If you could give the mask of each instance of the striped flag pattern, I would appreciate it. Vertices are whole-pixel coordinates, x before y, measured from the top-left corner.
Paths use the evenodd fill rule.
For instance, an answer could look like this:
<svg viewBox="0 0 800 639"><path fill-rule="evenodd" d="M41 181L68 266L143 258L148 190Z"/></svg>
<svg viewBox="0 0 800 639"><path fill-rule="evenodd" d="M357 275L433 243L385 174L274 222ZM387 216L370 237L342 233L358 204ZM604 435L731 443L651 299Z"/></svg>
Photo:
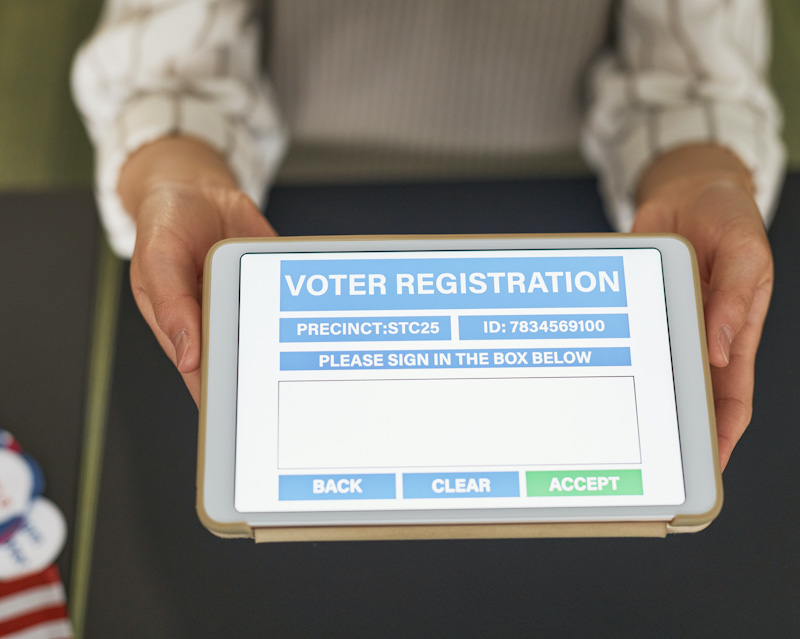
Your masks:
<svg viewBox="0 0 800 639"><path fill-rule="evenodd" d="M0 636L9 639L72 639L73 635L66 605L66 595L57 565L52 565L43 571L10 581L0 582Z"/></svg>

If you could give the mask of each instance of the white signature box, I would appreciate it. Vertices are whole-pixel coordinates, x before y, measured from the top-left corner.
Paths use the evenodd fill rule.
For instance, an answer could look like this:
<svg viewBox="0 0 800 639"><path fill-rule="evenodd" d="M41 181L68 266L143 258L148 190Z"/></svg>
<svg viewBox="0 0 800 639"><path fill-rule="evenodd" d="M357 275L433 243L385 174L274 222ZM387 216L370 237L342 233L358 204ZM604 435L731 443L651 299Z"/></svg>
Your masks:
<svg viewBox="0 0 800 639"><path fill-rule="evenodd" d="M635 464L641 462L634 382L633 377L597 377L325 381L295 381L279 383L279 467L284 469L506 466L605 464Z"/></svg>

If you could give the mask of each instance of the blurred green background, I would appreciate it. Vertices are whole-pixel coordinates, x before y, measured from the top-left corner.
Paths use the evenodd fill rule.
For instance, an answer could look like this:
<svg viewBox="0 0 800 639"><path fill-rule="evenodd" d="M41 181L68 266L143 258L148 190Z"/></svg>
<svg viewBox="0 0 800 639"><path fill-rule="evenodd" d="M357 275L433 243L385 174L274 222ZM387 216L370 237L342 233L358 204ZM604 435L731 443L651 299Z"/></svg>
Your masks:
<svg viewBox="0 0 800 639"><path fill-rule="evenodd" d="M103 0L0 0L0 190L19 190L87 186L91 183L92 160L91 149L70 97L69 86L69 71L73 53L95 24ZM784 109L785 119L784 137L789 148L791 168L800 168L800 69L800 2L796 0L772 0L774 43L772 73L773 82Z"/></svg>

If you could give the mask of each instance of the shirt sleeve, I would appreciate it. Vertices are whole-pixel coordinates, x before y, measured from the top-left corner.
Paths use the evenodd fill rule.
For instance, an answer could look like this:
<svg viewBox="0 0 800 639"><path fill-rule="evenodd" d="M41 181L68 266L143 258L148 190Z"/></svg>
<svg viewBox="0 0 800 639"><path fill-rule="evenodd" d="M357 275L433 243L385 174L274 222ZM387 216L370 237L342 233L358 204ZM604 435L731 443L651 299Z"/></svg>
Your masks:
<svg viewBox="0 0 800 639"><path fill-rule="evenodd" d="M622 0L616 20L616 49L599 57L589 74L589 109L581 140L585 157L598 172L610 222L617 230L630 230L635 213L634 196L640 176L655 156L685 144L711 142L732 150L752 172L756 190L756 201L766 222L770 222L784 173L785 153L780 137L781 113L767 83L770 48L770 18L763 0Z"/></svg>
<svg viewBox="0 0 800 639"><path fill-rule="evenodd" d="M200 139L224 155L242 190L260 204L283 155L287 139L272 92L260 69L260 27L247 0L107 0L96 30L80 48L74 60L71 79L74 98L96 150L95 187L101 218L110 244L119 257L130 258L135 242L135 224L123 207L117 191L119 173L128 156L142 146L164 136L185 135Z"/></svg>

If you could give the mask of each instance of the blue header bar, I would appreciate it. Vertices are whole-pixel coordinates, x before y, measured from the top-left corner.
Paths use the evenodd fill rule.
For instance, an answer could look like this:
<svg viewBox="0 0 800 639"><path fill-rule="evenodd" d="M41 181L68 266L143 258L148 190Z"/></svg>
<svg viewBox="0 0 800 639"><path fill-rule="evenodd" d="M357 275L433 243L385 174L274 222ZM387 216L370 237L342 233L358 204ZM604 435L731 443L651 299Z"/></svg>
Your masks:
<svg viewBox="0 0 800 639"><path fill-rule="evenodd" d="M281 311L317 311L427 309L552 308L604 307L623 307L627 305L622 256L596 257L571 257L453 258L286 260L281 261L280 303Z"/></svg>

